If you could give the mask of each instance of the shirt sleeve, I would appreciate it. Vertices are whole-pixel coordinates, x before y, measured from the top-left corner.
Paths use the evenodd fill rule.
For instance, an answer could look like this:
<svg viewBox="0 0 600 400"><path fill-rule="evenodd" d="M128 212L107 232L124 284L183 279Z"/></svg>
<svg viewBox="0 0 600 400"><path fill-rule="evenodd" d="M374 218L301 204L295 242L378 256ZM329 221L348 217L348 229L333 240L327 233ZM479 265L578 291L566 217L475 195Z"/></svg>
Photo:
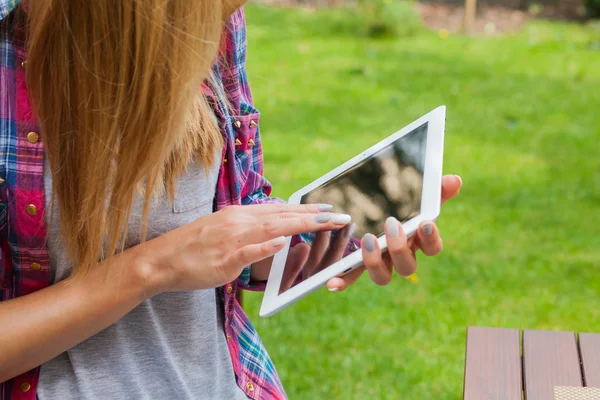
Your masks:
<svg viewBox="0 0 600 400"><path fill-rule="evenodd" d="M231 79L233 85L238 87L239 98L231 98L230 101L235 108L239 107L240 116L246 119L249 115L252 121L258 121L254 138L255 145L251 147L250 162L247 173L246 186L252 188L248 190L242 190L243 195L241 201L243 205L278 203L286 203L282 199L271 196L272 190L272 184L264 177L264 162L259 109L255 107L246 69L247 51L246 25L243 7L229 19L227 30L229 37L230 65L236 65L235 69L228 71L233 72L226 80ZM253 291L264 291L267 282L255 282L251 280L251 265L242 272L237 281L238 286L243 289ZM313 233L293 236L291 246L301 243L311 243L314 237ZM348 245L347 255L356 249L356 242Z"/></svg>
<svg viewBox="0 0 600 400"><path fill-rule="evenodd" d="M264 176L264 163L262 142L261 137L260 114L254 103L252 93L248 79L246 67L247 50L246 24L244 10L242 7L229 18L227 31L230 36L230 43L234 43L228 50L234 49L231 62L235 65L235 77L231 76L239 88L239 99L229 99L233 103L239 101L239 106L240 115L252 115L259 121L254 138L255 145L252 147L247 181L252 182L252 189L241 198L242 205L277 203L285 203L282 199L271 197L272 185ZM251 265L242 272L237 281L239 287L246 290L257 291L264 291L267 282L251 282Z"/></svg>
<svg viewBox="0 0 600 400"><path fill-rule="evenodd" d="M255 138L256 145L253 148L252 164L250 174L254 175L256 181L260 182L256 189L242 198L242 205L285 203L285 201L276 197L271 197L272 187L270 182L264 177L263 170L263 162L262 143L260 139L260 128L258 128ZM238 286L243 289L251 291L264 291L266 287L266 281L255 282L251 280L251 266L248 266L243 272L238 279ZM292 246L302 241L306 241L305 236L297 236L293 238Z"/></svg>
<svg viewBox="0 0 600 400"><path fill-rule="evenodd" d="M236 92L240 98L229 98L234 108L239 107L240 115L246 117L250 116L253 121L258 121L254 138L255 145L251 149L250 163L247 173L246 185L252 188L248 190L242 190L243 195L241 201L243 205L277 203L286 203L282 199L271 196L272 185L264 176L264 162L259 110L255 107L246 69L247 50L246 23L243 7L231 16L227 29L230 45L228 49L230 58L230 65L237 66L228 77L233 85L239 88ZM251 280L251 265L242 272L237 281L238 286L243 289L253 291L264 291L266 287L266 282L255 282ZM300 243L306 243L311 244L314 237L314 233L293 236L291 245L294 246ZM347 247L346 256L358 248L359 240L354 240Z"/></svg>

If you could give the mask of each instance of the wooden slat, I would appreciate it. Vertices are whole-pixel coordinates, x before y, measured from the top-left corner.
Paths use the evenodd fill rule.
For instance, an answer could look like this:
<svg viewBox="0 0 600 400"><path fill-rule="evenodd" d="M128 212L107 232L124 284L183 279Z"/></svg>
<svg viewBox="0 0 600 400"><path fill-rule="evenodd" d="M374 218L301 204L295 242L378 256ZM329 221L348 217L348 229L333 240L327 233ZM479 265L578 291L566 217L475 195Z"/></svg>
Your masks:
<svg viewBox="0 0 600 400"><path fill-rule="evenodd" d="M525 400L554 400L554 386L564 386L579 387L583 386L578 351L575 334L571 332L531 331L525 330L523 334L523 356L525 396Z"/></svg>
<svg viewBox="0 0 600 400"><path fill-rule="evenodd" d="M581 358L584 381L586 386L600 388L600 335L591 333L579 333L579 346Z"/></svg>
<svg viewBox="0 0 600 400"><path fill-rule="evenodd" d="M468 327L467 336L464 393L463 400L522 400L522 381L520 347L520 334L518 329L504 329L473 327Z"/></svg>

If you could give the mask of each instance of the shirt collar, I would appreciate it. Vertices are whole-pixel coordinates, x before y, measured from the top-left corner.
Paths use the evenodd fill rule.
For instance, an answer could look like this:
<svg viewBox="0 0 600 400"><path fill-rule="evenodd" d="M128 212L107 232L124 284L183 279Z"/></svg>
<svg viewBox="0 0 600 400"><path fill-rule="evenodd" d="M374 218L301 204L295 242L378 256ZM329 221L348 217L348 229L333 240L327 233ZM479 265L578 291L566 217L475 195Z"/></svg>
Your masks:
<svg viewBox="0 0 600 400"><path fill-rule="evenodd" d="M11 11L19 4L21 0L0 0L0 20L3 19L10 14Z"/></svg>

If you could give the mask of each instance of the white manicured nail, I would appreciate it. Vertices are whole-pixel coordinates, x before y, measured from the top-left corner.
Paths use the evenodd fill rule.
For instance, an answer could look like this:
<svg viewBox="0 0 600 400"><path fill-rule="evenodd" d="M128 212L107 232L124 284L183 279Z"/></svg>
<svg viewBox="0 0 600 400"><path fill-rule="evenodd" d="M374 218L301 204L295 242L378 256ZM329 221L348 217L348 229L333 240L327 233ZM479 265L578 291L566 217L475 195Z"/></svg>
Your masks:
<svg viewBox="0 0 600 400"><path fill-rule="evenodd" d="M319 223L325 223L330 221L331 219L331 214L325 213L327 214L319 214L315 216L315 221Z"/></svg>
<svg viewBox="0 0 600 400"><path fill-rule="evenodd" d="M275 239L274 238L271 242L271 245L274 247L279 247L285 244L285 237L279 237Z"/></svg>
<svg viewBox="0 0 600 400"><path fill-rule="evenodd" d="M352 223L347 229L344 238L347 240L349 240L352 236L356 230L357 225L354 223Z"/></svg>
<svg viewBox="0 0 600 400"><path fill-rule="evenodd" d="M389 217L386 222L386 226L387 232L390 237L395 237L399 236L399 224L396 218L392 217Z"/></svg>
<svg viewBox="0 0 600 400"><path fill-rule="evenodd" d="M422 224L422 229L423 233L425 236L429 236L432 234L433 230L433 223L429 221L426 222Z"/></svg>
<svg viewBox="0 0 600 400"><path fill-rule="evenodd" d="M346 214L333 214L331 220L332 222L337 225L346 225L351 222L351 216Z"/></svg>
<svg viewBox="0 0 600 400"><path fill-rule="evenodd" d="M376 249L376 243L377 239L374 235L370 234L366 234L364 237L363 242L364 242L364 246L367 252L370 253L374 252Z"/></svg>
<svg viewBox="0 0 600 400"><path fill-rule="evenodd" d="M335 292L339 291L339 288L335 287L333 288L329 288L327 289L331 292Z"/></svg>
<svg viewBox="0 0 600 400"><path fill-rule="evenodd" d="M332 210L333 209L333 205L327 204L318 204L317 207L318 210L322 212L327 212Z"/></svg>

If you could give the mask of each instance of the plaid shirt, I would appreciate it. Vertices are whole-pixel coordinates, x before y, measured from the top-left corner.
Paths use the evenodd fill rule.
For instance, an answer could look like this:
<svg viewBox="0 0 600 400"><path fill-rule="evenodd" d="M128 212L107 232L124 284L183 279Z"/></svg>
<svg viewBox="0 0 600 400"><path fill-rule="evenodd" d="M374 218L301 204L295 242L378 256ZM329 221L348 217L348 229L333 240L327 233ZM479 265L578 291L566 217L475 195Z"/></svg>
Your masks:
<svg viewBox="0 0 600 400"><path fill-rule="evenodd" d="M49 257L45 244L46 228L44 215L45 197L43 176L44 172L44 156L43 139L38 137L39 127L32 113L28 98L22 63L26 58L24 32L16 32L11 24L10 12L18 5L19 0L0 0L0 301L26 295L45 288L50 284ZM216 113L225 141L216 197L217 210L232 205L270 202L280 200L270 198L271 186L263 176L262 150L258 124L260 114L254 107L245 69L246 53L246 33L244 12L241 8L226 22L222 43L223 47L214 69L221 85L215 88L202 87ZM252 399L284 399L286 396L274 367L254 328L236 300L236 291L240 288L260 290L260 286L250 286L250 270L248 267L236 281L222 288L225 308L225 332L238 385ZM0 383L0 400L35 400L40 369L36 368L5 383Z"/></svg>

